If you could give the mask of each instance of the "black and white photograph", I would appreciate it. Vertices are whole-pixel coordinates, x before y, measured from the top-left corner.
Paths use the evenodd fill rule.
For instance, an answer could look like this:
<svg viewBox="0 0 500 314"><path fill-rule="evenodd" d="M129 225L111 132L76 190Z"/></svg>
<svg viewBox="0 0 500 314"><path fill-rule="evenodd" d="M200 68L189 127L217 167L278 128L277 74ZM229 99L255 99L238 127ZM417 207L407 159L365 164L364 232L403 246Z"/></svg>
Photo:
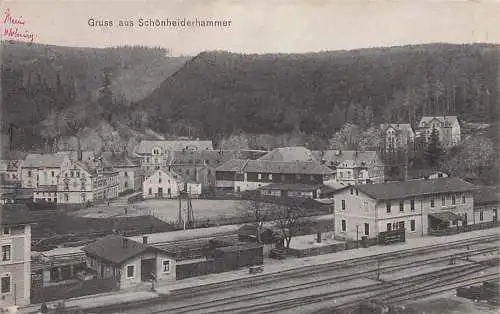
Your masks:
<svg viewBox="0 0 500 314"><path fill-rule="evenodd" d="M0 313L39 314L490 314L500 313L500 222L500 1L494 0L84 0L4 0L0 2Z"/></svg>

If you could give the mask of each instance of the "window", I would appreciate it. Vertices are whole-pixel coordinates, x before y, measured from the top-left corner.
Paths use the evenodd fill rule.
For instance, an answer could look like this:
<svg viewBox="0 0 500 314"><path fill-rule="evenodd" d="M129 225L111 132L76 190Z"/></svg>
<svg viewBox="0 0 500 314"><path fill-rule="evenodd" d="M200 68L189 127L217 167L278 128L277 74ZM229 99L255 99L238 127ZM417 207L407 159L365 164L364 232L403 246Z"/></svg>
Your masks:
<svg viewBox="0 0 500 314"><path fill-rule="evenodd" d="M392 224L391 223L387 223L387 231L391 231L392 229Z"/></svg>
<svg viewBox="0 0 500 314"><path fill-rule="evenodd" d="M272 174L269 174L268 176L268 180L272 180ZM210 170L209 169L209 171L210 171Z"/></svg>
<svg viewBox="0 0 500 314"><path fill-rule="evenodd" d="M410 220L410 231L415 231L415 220Z"/></svg>
<svg viewBox="0 0 500 314"><path fill-rule="evenodd" d="M446 197L443 195L441 198L441 206L445 206L446 204Z"/></svg>
<svg viewBox="0 0 500 314"><path fill-rule="evenodd" d="M74 171L71 171L71 177L74 177Z"/></svg>
<svg viewBox="0 0 500 314"><path fill-rule="evenodd" d="M68 177L68 173L65 173L65 177L67 178Z"/></svg>
<svg viewBox="0 0 500 314"><path fill-rule="evenodd" d="M65 183L65 189L68 190L69 188L69 184L67 183Z"/></svg>
<svg viewBox="0 0 500 314"><path fill-rule="evenodd" d="M130 265L128 266L127 267L127 278L134 278L135 276L135 267L134 265Z"/></svg>
<svg viewBox="0 0 500 314"><path fill-rule="evenodd" d="M125 171L124 174L125 177L128 177L128 172Z"/></svg>
<svg viewBox="0 0 500 314"><path fill-rule="evenodd" d="M163 273L169 273L170 271L170 261L168 260L164 260L162 265Z"/></svg>
<svg viewBox="0 0 500 314"><path fill-rule="evenodd" d="M189 175L190 173L189 169L186 169L186 174Z"/></svg>
<svg viewBox="0 0 500 314"><path fill-rule="evenodd" d="M65 193L64 196L65 201L69 201L69 194Z"/></svg>
<svg viewBox="0 0 500 314"><path fill-rule="evenodd" d="M415 200L411 200L410 203L410 207L411 211L414 211L415 209Z"/></svg>
<svg viewBox="0 0 500 314"><path fill-rule="evenodd" d="M464 193L462 196L462 203L465 204L466 202L466 196Z"/></svg>
<svg viewBox="0 0 500 314"><path fill-rule="evenodd" d="M0 284L1 286L0 292L3 293L10 293L11 291L11 278L9 274L6 274L2 275Z"/></svg>
<svg viewBox="0 0 500 314"><path fill-rule="evenodd" d="M435 207L434 200L434 198L431 198L430 203L430 207L433 208Z"/></svg>
<svg viewBox="0 0 500 314"><path fill-rule="evenodd" d="M456 203L456 199L455 195L452 195L451 200L452 205L455 205Z"/></svg>
<svg viewBox="0 0 500 314"><path fill-rule="evenodd" d="M10 228L8 227L4 227L3 230L3 235L10 235Z"/></svg>
<svg viewBox="0 0 500 314"><path fill-rule="evenodd" d="M370 224L366 223L364 225L364 233L367 237L369 234L369 225Z"/></svg>
<svg viewBox="0 0 500 314"><path fill-rule="evenodd" d="M161 176L158 180L158 183L162 183L162 179Z"/></svg>
<svg viewBox="0 0 500 314"><path fill-rule="evenodd" d="M402 199L399 203L399 211L402 212L404 211L404 202Z"/></svg>
<svg viewBox="0 0 500 314"><path fill-rule="evenodd" d="M55 177L55 172L53 170L51 173L52 178L53 177Z"/></svg>
<svg viewBox="0 0 500 314"><path fill-rule="evenodd" d="M296 179L299 180L301 179L301 175L300 174L296 174Z"/></svg>
<svg viewBox="0 0 500 314"><path fill-rule="evenodd" d="M405 229L405 225L404 221L400 221L398 226L400 230L401 229Z"/></svg>
<svg viewBox="0 0 500 314"><path fill-rule="evenodd" d="M483 215L483 211L480 211L479 220L482 221L483 221L484 217Z"/></svg>
<svg viewBox="0 0 500 314"><path fill-rule="evenodd" d="M391 203L392 202L388 201L386 203L386 211L387 213L391 213Z"/></svg>
<svg viewBox="0 0 500 314"><path fill-rule="evenodd" d="M148 193L150 195L152 195L152 188L149 188Z"/></svg>
<svg viewBox="0 0 500 314"><path fill-rule="evenodd" d="M314 177L312 174L310 177L310 181L313 182L314 182Z"/></svg>
<svg viewBox="0 0 500 314"><path fill-rule="evenodd" d="M341 226L341 230L342 232L346 232L346 220L342 219L341 224L342 224Z"/></svg>
<svg viewBox="0 0 500 314"><path fill-rule="evenodd" d="M262 174L260 173L258 173L258 180L262 180Z"/></svg>
<svg viewBox="0 0 500 314"><path fill-rule="evenodd" d="M345 210L346 209L346 205L345 200L342 200L342 210Z"/></svg>
<svg viewBox="0 0 500 314"><path fill-rule="evenodd" d="M76 177L79 178L80 176L80 172L76 172Z"/></svg>
<svg viewBox="0 0 500 314"><path fill-rule="evenodd" d="M351 186L350 190L350 194L353 195L354 190Z"/></svg>
<svg viewBox="0 0 500 314"><path fill-rule="evenodd" d="M28 177L31 177L32 175L31 171L28 171Z"/></svg>
<svg viewBox="0 0 500 314"><path fill-rule="evenodd" d="M2 248L2 261L10 261L11 259L11 245L3 245Z"/></svg>
<svg viewBox="0 0 500 314"><path fill-rule="evenodd" d="M357 189L355 191L357 197L359 195L359 191Z"/></svg>

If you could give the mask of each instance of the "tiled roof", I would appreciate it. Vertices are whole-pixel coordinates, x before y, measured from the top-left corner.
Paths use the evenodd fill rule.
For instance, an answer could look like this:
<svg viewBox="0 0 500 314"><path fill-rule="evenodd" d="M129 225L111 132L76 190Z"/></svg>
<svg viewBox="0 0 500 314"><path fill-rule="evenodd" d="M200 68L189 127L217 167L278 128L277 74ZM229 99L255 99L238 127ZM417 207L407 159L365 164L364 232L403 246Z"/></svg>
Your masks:
<svg viewBox="0 0 500 314"><path fill-rule="evenodd" d="M104 162L108 165L112 167L136 167L140 166L140 162L137 160L129 157L122 154L114 154L111 152L103 152L101 155L103 159Z"/></svg>
<svg viewBox="0 0 500 314"><path fill-rule="evenodd" d="M212 141L206 140L142 140L136 150L136 153L141 154L151 154L154 147L160 148L165 151L180 151L187 148L190 149L196 148L196 150L213 150L213 145Z"/></svg>
<svg viewBox="0 0 500 314"><path fill-rule="evenodd" d="M291 162L278 162L262 160L247 160L235 159L227 162L216 169L216 171L242 172L265 173L299 174L333 174L333 171L327 167L322 165L317 162L301 162L297 161Z"/></svg>
<svg viewBox="0 0 500 314"><path fill-rule="evenodd" d="M263 186L259 189L264 190L282 190L303 191L314 191L323 187L325 186L321 185L316 185L298 184L276 183L271 183L271 184Z"/></svg>
<svg viewBox="0 0 500 314"><path fill-rule="evenodd" d="M0 216L0 223L3 225L8 225L25 224L34 222L33 217L31 217L28 207L24 204L4 204L6 205L1 205L0 210L1 211Z"/></svg>
<svg viewBox="0 0 500 314"><path fill-rule="evenodd" d="M136 256L148 250L162 251L160 249L134 241L118 235L109 235L107 236L87 245L81 249L88 254L112 263L116 265L119 265Z"/></svg>
<svg viewBox="0 0 500 314"><path fill-rule="evenodd" d="M474 205L481 205L496 204L500 203L500 191L495 187L484 186L474 191Z"/></svg>
<svg viewBox="0 0 500 314"><path fill-rule="evenodd" d="M316 161L311 151L304 147L283 147L281 148L277 148L273 150L267 154L258 159L260 160L275 161L283 162L300 161Z"/></svg>
<svg viewBox="0 0 500 314"><path fill-rule="evenodd" d="M420 120L419 127L424 127L423 125L424 121L426 123L428 123L433 120L436 119L442 123L447 122L451 124L449 125L453 125L454 123L458 123L458 121L457 116L425 116Z"/></svg>
<svg viewBox="0 0 500 314"><path fill-rule="evenodd" d="M317 160L322 161L329 165L332 163L337 164L350 160L355 162L358 165L364 164L368 165L373 162L378 162L379 160L378 156L376 151L364 151L342 150L328 150L324 151L314 151L313 153Z"/></svg>
<svg viewBox="0 0 500 314"><path fill-rule="evenodd" d="M459 178L452 177L427 180L413 180L401 182L394 182L374 184L366 184L356 185L353 187L375 199L384 200L399 199L417 196L437 194L440 193L448 193L472 191L476 189L476 186ZM343 189L337 190L340 191L350 187L348 186Z"/></svg>
<svg viewBox="0 0 500 314"><path fill-rule="evenodd" d="M42 168L45 167L56 168L61 166L65 158L69 158L64 154L29 154L23 162L22 167Z"/></svg>

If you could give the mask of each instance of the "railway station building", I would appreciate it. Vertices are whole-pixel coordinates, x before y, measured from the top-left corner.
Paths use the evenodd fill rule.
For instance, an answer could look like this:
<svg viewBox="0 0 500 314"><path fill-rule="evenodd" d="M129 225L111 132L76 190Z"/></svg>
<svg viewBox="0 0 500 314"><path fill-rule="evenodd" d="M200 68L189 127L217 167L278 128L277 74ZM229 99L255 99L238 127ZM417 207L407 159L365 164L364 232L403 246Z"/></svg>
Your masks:
<svg viewBox="0 0 500 314"><path fill-rule="evenodd" d="M334 209L335 231L336 235L349 239L360 239L364 236L375 239L382 232L404 229L407 237L423 236L434 230L452 228L474 223L474 193L476 186L458 178L450 177L448 178L425 179L375 184L367 184L347 186L334 192Z"/></svg>

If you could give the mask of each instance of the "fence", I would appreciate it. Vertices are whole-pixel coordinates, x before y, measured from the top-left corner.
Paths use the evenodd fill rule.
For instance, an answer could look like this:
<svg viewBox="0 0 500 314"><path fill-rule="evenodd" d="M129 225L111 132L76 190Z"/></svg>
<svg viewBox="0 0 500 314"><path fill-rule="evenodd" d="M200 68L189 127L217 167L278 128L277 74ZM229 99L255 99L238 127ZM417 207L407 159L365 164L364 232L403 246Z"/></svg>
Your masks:
<svg viewBox="0 0 500 314"><path fill-rule="evenodd" d="M93 279L85 281L81 281L46 287L32 286L31 293L31 303L39 303L57 300L73 298L82 296L98 294L107 292L116 291L119 289L117 281L113 279Z"/></svg>
<svg viewBox="0 0 500 314"><path fill-rule="evenodd" d="M462 226L454 227L456 228L436 229L429 229L428 231L429 235L438 236L443 236L456 234L464 232L468 232L477 230L486 229L492 228L500 226L500 222L496 221L490 221L492 222L487 222L476 224Z"/></svg>
<svg viewBox="0 0 500 314"><path fill-rule="evenodd" d="M215 272L215 260L204 260L206 261L201 261L193 263L185 264L178 264L176 267L176 279L179 280L209 274Z"/></svg>

